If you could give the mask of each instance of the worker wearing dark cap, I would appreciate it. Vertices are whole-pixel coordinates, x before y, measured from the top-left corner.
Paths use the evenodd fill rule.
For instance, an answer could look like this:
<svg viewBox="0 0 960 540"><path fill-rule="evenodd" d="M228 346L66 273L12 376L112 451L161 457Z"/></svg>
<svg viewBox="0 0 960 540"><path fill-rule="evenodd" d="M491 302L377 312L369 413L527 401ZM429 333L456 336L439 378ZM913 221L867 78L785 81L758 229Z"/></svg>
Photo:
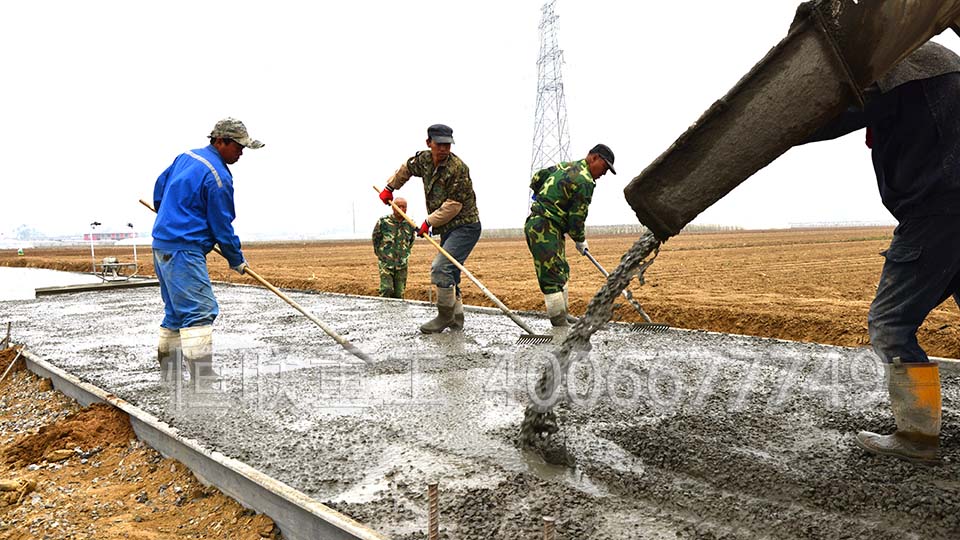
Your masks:
<svg viewBox="0 0 960 540"><path fill-rule="evenodd" d="M389 179L379 198L387 205L393 198L393 192L401 187L413 176L422 177L427 210L429 214L416 233L421 236L433 233L441 236L440 244L452 257L463 265L480 238L481 226L469 169L462 160L450 151L454 142L452 128L441 123L428 127L426 143L428 150L418 152L404 163ZM419 327L423 333L439 333L448 328L456 330L462 329L464 322L462 297L459 286L461 278L460 270L442 255L438 254L431 265L431 281L437 288L437 317Z"/></svg>
<svg viewBox="0 0 960 540"><path fill-rule="evenodd" d="M589 152L586 158L578 161L566 162L541 170L533 175L530 186L534 200L524 227L527 244L534 260L534 265L540 289L544 295L547 313L553 326L561 327L577 320L568 314L568 301L567 282L569 278L569 267L565 255L565 234L573 238L577 250L582 256L589 249L585 236L585 222L597 179L609 171L615 174L613 153L609 147L603 144L596 144Z"/></svg>

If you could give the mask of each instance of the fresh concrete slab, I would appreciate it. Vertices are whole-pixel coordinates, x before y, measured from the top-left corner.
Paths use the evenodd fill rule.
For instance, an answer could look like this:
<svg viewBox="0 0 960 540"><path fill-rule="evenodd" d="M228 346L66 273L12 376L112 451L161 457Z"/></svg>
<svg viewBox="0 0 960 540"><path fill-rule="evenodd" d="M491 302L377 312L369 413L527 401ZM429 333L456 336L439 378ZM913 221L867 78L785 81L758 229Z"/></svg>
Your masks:
<svg viewBox="0 0 960 540"><path fill-rule="evenodd" d="M944 465L924 467L867 456L852 443L856 429L891 430L893 425L877 359L867 350L683 331L644 335L613 324L593 336L591 351L576 362L568 382L574 398L558 408L562 436L577 466L555 467L518 448L516 439L528 392L556 345L525 347L514 344L521 330L503 315L468 312L465 332L424 336L416 328L435 313L429 305L335 295L292 293L292 297L377 360L371 367L358 363L316 327L269 292L258 288L216 285L222 315L215 324L216 359L224 377L218 390L160 386L154 348L163 308L156 290L144 289L88 293L3 303L0 321L13 320L15 338L52 363L148 411L209 448L241 461L396 539L423 538L426 525L426 485L433 480L440 483L441 525L449 538L536 538L544 515L557 517L558 538L901 538L957 538L960 534L960 436L956 374L944 374ZM536 331L549 332L547 320L527 318Z"/></svg>

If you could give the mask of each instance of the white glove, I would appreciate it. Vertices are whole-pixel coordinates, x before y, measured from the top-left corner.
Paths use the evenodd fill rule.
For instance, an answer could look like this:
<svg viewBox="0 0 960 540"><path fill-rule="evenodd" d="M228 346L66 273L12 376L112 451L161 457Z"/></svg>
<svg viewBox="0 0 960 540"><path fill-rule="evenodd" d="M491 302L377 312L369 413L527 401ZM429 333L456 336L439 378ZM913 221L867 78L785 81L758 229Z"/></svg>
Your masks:
<svg viewBox="0 0 960 540"><path fill-rule="evenodd" d="M246 261L242 261L241 263L235 266L231 266L230 268L235 271L242 275L244 274L248 265Z"/></svg>
<svg viewBox="0 0 960 540"><path fill-rule="evenodd" d="M586 251L588 251L589 247L586 238L584 241L580 242L575 242L575 246L577 251L582 255L584 255Z"/></svg>

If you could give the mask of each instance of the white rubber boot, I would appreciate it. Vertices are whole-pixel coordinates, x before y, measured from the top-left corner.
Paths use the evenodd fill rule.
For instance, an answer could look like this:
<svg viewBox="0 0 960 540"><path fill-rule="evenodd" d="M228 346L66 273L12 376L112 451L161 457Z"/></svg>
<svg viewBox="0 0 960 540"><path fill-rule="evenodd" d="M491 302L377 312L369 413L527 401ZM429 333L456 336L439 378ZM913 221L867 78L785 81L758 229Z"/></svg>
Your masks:
<svg viewBox="0 0 960 540"><path fill-rule="evenodd" d="M569 314L569 303L568 286L565 284L562 291L564 304L566 315L567 322L572 325L578 323L580 319L576 317Z"/></svg>
<svg viewBox="0 0 960 540"><path fill-rule="evenodd" d="M563 292L544 294L547 315L554 327L562 327L569 326L567 319L567 315Z"/></svg>
<svg viewBox="0 0 960 540"><path fill-rule="evenodd" d="M181 340L179 330L172 330L164 327L160 327L159 332L159 338L157 350L160 372L161 382L167 383L176 380L177 374L182 372L178 367L177 363L180 359L179 352L181 348Z"/></svg>
<svg viewBox="0 0 960 540"><path fill-rule="evenodd" d="M191 384L196 388L210 388L212 383L216 383L217 376L213 369L212 333L213 329L210 325L185 328L180 329L181 346L184 359L188 367L191 378Z"/></svg>

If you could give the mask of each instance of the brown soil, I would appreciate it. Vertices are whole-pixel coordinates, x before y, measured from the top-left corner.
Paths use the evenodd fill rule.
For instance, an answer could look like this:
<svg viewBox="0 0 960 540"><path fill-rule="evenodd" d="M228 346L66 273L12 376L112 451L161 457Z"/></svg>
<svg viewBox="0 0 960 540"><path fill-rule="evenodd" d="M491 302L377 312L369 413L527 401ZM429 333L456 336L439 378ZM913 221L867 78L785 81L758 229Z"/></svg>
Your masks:
<svg viewBox="0 0 960 540"><path fill-rule="evenodd" d="M84 409L60 392L49 390L49 381L39 379L22 368L8 375L0 385L0 461L7 466L0 477L0 540L25 540L29 538L86 539L129 539L152 540L183 538L259 540L263 538L279 538L279 532L269 518L246 510L214 488L205 487L180 463L167 459L136 440L125 413L106 405L93 405ZM5 370L15 356L14 349L0 350L0 366Z"/></svg>
<svg viewBox="0 0 960 540"><path fill-rule="evenodd" d="M679 327L851 346L868 344L866 318L884 260L878 254L889 245L892 228L852 228L842 229L787 230L679 235L664 245L661 254L647 274L647 286L633 286L633 292L654 320ZM376 260L368 241L338 242L259 243L246 246L244 251L253 269L279 287L375 296L377 287ZM532 262L523 239L481 240L466 267L509 307L519 310L543 310L543 300L536 283ZM919 332L920 341L931 355L960 357L960 332L956 306L949 301L933 312ZM89 269L90 257L87 247L64 249L36 249L19 258L14 251L0 251L0 265L29 266L80 271ZM589 261L576 254L569 242L571 271L570 296L572 313L581 313L602 283L602 277ZM406 298L428 300L429 266L436 250L423 240L417 242L412 255ZM590 237L591 252L611 271L635 239L628 236ZM253 284L253 280L231 272L224 261L214 254L209 259L213 279ZM478 305L493 305L476 286L464 283L465 302ZM116 256L122 261L132 260L131 248L97 248L97 257ZM626 303L615 312L620 321L640 321L639 317ZM149 249L141 249L141 261L150 261ZM144 263L140 274L152 274L152 266Z"/></svg>

